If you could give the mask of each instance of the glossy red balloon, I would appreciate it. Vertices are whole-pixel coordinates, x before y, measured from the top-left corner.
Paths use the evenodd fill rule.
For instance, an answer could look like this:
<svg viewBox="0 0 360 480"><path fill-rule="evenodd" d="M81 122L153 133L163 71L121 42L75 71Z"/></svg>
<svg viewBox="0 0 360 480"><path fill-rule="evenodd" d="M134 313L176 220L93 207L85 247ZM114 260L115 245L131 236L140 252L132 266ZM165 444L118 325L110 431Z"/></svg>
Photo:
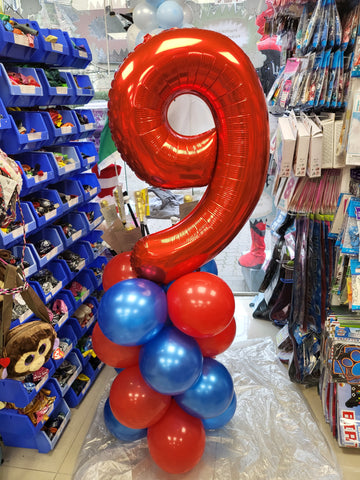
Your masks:
<svg viewBox="0 0 360 480"><path fill-rule="evenodd" d="M103 334L98 323L96 323L93 330L92 337L92 345L95 352L101 361L110 366L116 368L124 368L137 365L139 361L139 354L141 346L122 346L113 342Z"/></svg>
<svg viewBox="0 0 360 480"><path fill-rule="evenodd" d="M236 333L236 322L234 316L231 321L227 327L218 334L210 337L197 338L195 339L200 347L202 353L204 357L214 357L225 351L229 348L233 341L235 337Z"/></svg>
<svg viewBox="0 0 360 480"><path fill-rule="evenodd" d="M109 399L111 410L117 420L127 427L136 429L147 428L160 420L170 406L171 401L171 397L157 392L147 385L142 376L138 366L135 366L127 368L120 372L114 380L110 390Z"/></svg>
<svg viewBox="0 0 360 480"><path fill-rule="evenodd" d="M120 281L125 280L132 278L137 278L137 275L131 264L130 257L131 259L131 252L125 252L118 254L109 261L105 266L103 273L102 281L104 290L106 291L112 286Z"/></svg>
<svg viewBox="0 0 360 480"><path fill-rule="evenodd" d="M195 337L207 337L219 334L222 331L229 325L233 317L235 309L235 303L234 296L229 286L219 277L213 274L206 272L193 272L183 276L172 283L167 291L168 311L170 319L177 328L186 334Z"/></svg>
<svg viewBox="0 0 360 480"><path fill-rule="evenodd" d="M157 282L167 283L206 264L226 247L242 228L256 205L264 187L269 155L269 132L267 108L263 91L256 72L248 57L231 39L214 31L191 28L166 30L140 45L128 56L115 75L109 95L109 124L115 144L124 159L138 176L152 185L164 188L184 188L209 185L202 199L191 213L173 227L144 237L137 242L132 252L131 261L138 275ZM170 126L167 119L168 107L175 98L184 93L198 95L209 107L213 114L216 128L200 135L186 136L176 133Z"/></svg>
<svg viewBox="0 0 360 480"><path fill-rule="evenodd" d="M157 465L168 473L177 474L184 473L190 470L201 460L205 447L206 436L202 421L188 414L183 410L173 401L170 407L160 421L148 429L147 437L150 454Z"/></svg>

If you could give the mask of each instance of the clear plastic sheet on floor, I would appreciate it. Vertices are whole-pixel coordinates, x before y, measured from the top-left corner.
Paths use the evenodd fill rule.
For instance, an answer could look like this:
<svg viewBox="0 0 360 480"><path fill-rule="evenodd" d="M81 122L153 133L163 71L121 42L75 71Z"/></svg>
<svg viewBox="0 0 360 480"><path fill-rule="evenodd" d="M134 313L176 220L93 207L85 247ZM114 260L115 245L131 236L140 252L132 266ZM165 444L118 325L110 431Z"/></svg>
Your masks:
<svg viewBox="0 0 360 480"><path fill-rule="evenodd" d="M178 479L191 480L315 480L341 480L341 474L334 455L321 432L297 386L290 382L287 371L277 359L275 347L271 338L236 342L218 358L229 370L233 377L237 398L237 409L234 417L225 427L216 431L207 431L206 449L200 462L190 473L179 475L171 475L164 472L154 463L149 455L146 438L130 443L122 443L110 434L106 429L103 418L103 407L109 392L110 384L104 393L78 459L73 480L174 480Z"/></svg>

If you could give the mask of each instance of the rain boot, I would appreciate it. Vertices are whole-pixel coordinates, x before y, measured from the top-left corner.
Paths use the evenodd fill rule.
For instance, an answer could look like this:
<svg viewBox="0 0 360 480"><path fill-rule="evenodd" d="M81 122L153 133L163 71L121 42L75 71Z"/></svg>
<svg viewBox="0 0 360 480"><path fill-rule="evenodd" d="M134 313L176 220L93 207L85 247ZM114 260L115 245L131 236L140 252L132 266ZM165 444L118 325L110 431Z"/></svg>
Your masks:
<svg viewBox="0 0 360 480"><path fill-rule="evenodd" d="M239 258L238 262L240 266L250 268L256 269L260 269L265 260L265 238L266 224L260 220L261 221L255 221L253 222L250 221L250 228L252 243L250 252L243 255Z"/></svg>

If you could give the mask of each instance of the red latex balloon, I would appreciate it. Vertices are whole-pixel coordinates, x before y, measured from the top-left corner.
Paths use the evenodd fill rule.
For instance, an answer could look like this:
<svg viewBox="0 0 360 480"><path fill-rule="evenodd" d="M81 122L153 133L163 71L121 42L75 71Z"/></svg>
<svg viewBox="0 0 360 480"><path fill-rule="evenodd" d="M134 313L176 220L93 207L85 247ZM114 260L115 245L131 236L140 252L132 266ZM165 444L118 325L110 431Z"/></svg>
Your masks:
<svg viewBox="0 0 360 480"><path fill-rule="evenodd" d="M208 357L214 357L225 351L229 348L233 341L235 337L236 333L236 322L234 316L231 321L227 327L222 331L218 334L211 337L195 338L200 347L203 356Z"/></svg>
<svg viewBox="0 0 360 480"><path fill-rule="evenodd" d="M167 293L168 307L168 313L171 320L175 326L186 334L195 337L205 337L217 335L227 327L232 319L235 309L235 302L233 294L229 286L219 277L213 274L206 272L193 272L183 276L170 285Z"/></svg>
<svg viewBox="0 0 360 480"><path fill-rule="evenodd" d="M212 259L227 246L242 228L256 205L264 187L269 155L269 134L267 109L264 94L257 74L249 59L233 41L224 35L208 30L183 28L166 30L140 45L125 60L115 75L109 95L109 123L114 141L123 158L140 178L153 185L164 188L184 188L209 185L202 199L191 213L173 227L147 236L139 240L132 251L131 260L137 275L158 282L167 283L198 268ZM175 98L184 93L198 95L212 110L216 128L200 135L185 136L175 132L170 126L167 119L168 107Z"/></svg>
<svg viewBox="0 0 360 480"><path fill-rule="evenodd" d="M137 365L139 360L139 354L141 346L121 346L113 342L103 334L98 323L96 323L93 330L92 337L92 345L95 352L101 361L110 366L116 368L124 368Z"/></svg>
<svg viewBox="0 0 360 480"><path fill-rule="evenodd" d="M150 454L157 465L167 472L177 474L184 473L192 469L200 460L204 451L206 438L204 428L201 420L190 415L184 411L173 401L169 409L159 422L148 429L147 437Z"/></svg>
<svg viewBox="0 0 360 480"><path fill-rule="evenodd" d="M120 281L132 278L137 278L136 271L132 268L130 259L131 257L131 252L124 252L119 254L118 254L109 261L105 266L102 279L103 285L104 290L106 291L112 286Z"/></svg>
<svg viewBox="0 0 360 480"><path fill-rule="evenodd" d="M127 368L119 373L113 382L110 390L109 399L111 410L118 421L129 428L147 428L160 420L170 406L171 401L171 397L157 392L147 385L141 374L138 366L134 366Z"/></svg>

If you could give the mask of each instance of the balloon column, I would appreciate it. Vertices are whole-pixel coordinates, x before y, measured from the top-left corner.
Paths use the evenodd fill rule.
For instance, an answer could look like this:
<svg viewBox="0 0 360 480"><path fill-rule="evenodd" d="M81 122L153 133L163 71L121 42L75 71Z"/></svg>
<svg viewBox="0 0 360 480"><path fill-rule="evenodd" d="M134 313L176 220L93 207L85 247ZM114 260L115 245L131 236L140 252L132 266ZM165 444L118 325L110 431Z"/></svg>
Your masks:
<svg viewBox="0 0 360 480"><path fill-rule="evenodd" d="M208 185L206 193L193 212L172 228L141 238L131 252L117 256L107 264L103 276L106 291L100 302L98 324L93 333L94 350L102 361L121 370L113 382L104 414L107 427L119 440L130 441L146 435L151 456L158 466L170 473L183 473L193 468L201 459L205 446L205 429L221 427L231 420L236 408L236 399L232 377L224 365L215 357L231 345L236 333L234 297L228 285L216 275L217 269L213 259L234 237L247 219L261 194L266 174L268 157L268 133L267 112L263 93L255 71L247 57L231 40L214 32L192 29L172 29L152 37L130 54L115 76L109 96L109 120L114 142L136 174L151 184L167 188ZM172 100L183 92L194 93L205 100L213 112L216 128L201 135L186 137L174 132L167 123L166 111Z"/></svg>
<svg viewBox="0 0 360 480"><path fill-rule="evenodd" d="M156 35L166 29L173 28L192 27L193 13L190 3L183 0L137 0L133 9L133 23L127 31L127 44L130 51L142 42L146 34Z"/></svg>

